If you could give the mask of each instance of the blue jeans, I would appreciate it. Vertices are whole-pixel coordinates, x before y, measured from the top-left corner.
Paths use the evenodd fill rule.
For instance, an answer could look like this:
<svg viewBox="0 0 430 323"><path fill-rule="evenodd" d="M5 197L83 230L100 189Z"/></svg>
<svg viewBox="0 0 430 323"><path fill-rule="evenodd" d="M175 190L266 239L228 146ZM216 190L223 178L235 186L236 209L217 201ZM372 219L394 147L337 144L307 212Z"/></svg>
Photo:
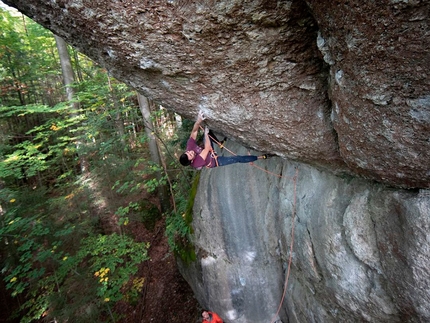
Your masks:
<svg viewBox="0 0 430 323"><path fill-rule="evenodd" d="M218 156L217 160L218 166L224 166L237 163L249 163L257 160L259 158L256 156L248 155L246 156L230 156L226 157L222 156ZM214 142L213 138L218 141L213 133L210 130L210 141L212 148L213 151L214 149Z"/></svg>
<svg viewBox="0 0 430 323"><path fill-rule="evenodd" d="M230 156L226 157L222 156L218 156L217 161L218 159L218 166L224 166L237 163L249 163L257 160L258 158L257 156L249 155L245 156Z"/></svg>

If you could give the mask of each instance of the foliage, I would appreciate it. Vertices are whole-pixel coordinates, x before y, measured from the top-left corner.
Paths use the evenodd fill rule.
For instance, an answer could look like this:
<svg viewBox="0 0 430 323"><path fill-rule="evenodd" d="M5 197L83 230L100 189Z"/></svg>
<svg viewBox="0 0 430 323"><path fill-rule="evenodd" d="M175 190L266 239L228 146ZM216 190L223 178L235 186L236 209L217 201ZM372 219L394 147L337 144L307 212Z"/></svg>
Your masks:
<svg viewBox="0 0 430 323"><path fill-rule="evenodd" d="M90 236L83 241L74 263L83 263L87 258L86 266L88 266L90 271L94 272L94 276L98 279L100 286L97 291L97 295L106 302L110 301L114 302L122 299L123 295L121 290L133 275L137 272L139 264L148 259L147 254L147 249L150 244L133 242L133 239L127 236L121 236L115 234L107 235Z"/></svg>
<svg viewBox="0 0 430 323"><path fill-rule="evenodd" d="M21 140L13 146L9 146L5 145L0 148L0 154L2 158L0 165L0 177L6 180L13 181L17 179L28 179L32 177L45 175L46 177L51 179L68 172L75 163L76 146L73 142L77 139L71 135L76 127L81 122L80 118L70 116L68 111L64 105L60 104L53 108L47 106L34 104L20 107L0 107L0 118L8 118L12 116L16 116L20 118L30 115L34 115L43 116L43 123L26 131L26 136L32 140Z"/></svg>
<svg viewBox="0 0 430 323"><path fill-rule="evenodd" d="M51 33L29 19L23 16L17 16L5 9L1 9L0 20L0 54L0 77L1 103L4 105L23 105L37 101L39 103L49 105L53 100L55 96L61 96L61 92L58 92L54 89L61 87L61 71L56 53L56 45Z"/></svg>
<svg viewBox="0 0 430 323"><path fill-rule="evenodd" d="M150 202L146 200L142 200L139 204L139 209L141 216L141 220L145 225L146 229L153 230L155 226L157 220L161 219L161 214L157 206Z"/></svg>
<svg viewBox="0 0 430 323"><path fill-rule="evenodd" d="M75 287L77 279L89 281L88 286L85 291L85 299L91 298L91 304L100 309L104 307L104 303L109 302L113 303L124 298L128 292L125 287L130 278L137 272L139 264L148 259L147 254L148 244L136 242L130 237L124 235L120 236L116 234L103 235L91 233L85 237L85 231L91 228L84 222L78 221L71 223L69 218L64 222L60 220L53 224L46 214L52 211L41 196L39 191L32 193L26 192L25 205L18 202L25 197L2 190L2 205L8 205L8 209L3 216L4 220L0 229L0 235L5 238L2 249L7 251L9 255L2 269L8 289L12 290L12 295L25 294L29 300L22 305L20 310L24 315L20 322L30 322L52 312L58 319L65 305L75 308L76 313L67 313L71 317L84 315L79 311L85 304L78 299L72 299L70 294L76 295ZM68 239L74 239L74 245L67 244ZM90 281L91 276L94 282Z"/></svg>
<svg viewBox="0 0 430 323"><path fill-rule="evenodd" d="M120 206L117 210L115 214L118 215L119 219L119 225L127 225L129 222L129 218L126 216L129 214L130 210L137 210L139 206L138 205L137 203L131 202L130 202L128 206L124 207Z"/></svg>
<svg viewBox="0 0 430 323"><path fill-rule="evenodd" d="M188 194L183 194L177 195L177 211L171 213L169 217L166 220L166 234L168 238L168 242L171 249L178 256L186 263L193 261L196 259L195 251L190 239L190 235L194 232L191 225L193 217L192 216L193 212L194 200L197 193L197 190L200 177L200 173L196 173L194 177L193 184Z"/></svg>
<svg viewBox="0 0 430 323"><path fill-rule="evenodd" d="M161 215L155 205L141 200L141 192L152 194L170 181L179 208L167 218L167 233L172 250L178 255L189 260L193 259L193 246L188 242L191 233L192 207L197 184L190 190L191 173L178 169L178 162L170 151L177 149L189 132L190 122L185 121L185 128L177 132L181 135L166 135L161 131L157 132L158 139L163 142L167 171L149 160L147 144L134 90L110 77L109 73L84 56L70 49L76 75L75 98L70 102L66 101L55 42L50 32L23 16L18 17L0 9L0 175L0 248L2 276L11 295L22 301L16 316L21 318L21 322L30 322L40 319L63 321L95 322L116 319L115 303L121 300L136 303L145 279L136 275L139 265L146 261L148 244L134 241L127 233L127 224L134 221L143 222L150 230ZM169 115L161 109L153 115L156 128L172 130L174 125L167 123ZM119 221L107 227L106 214ZM89 166L85 174L81 167L84 162ZM77 103L80 109L71 109L71 103ZM161 178L154 175L161 172Z"/></svg>

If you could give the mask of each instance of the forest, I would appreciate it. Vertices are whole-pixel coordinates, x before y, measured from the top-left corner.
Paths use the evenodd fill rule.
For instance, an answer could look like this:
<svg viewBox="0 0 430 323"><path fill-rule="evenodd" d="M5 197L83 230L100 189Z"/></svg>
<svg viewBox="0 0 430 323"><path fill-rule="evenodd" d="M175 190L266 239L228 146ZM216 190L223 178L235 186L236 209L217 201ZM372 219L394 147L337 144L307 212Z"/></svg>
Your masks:
<svg viewBox="0 0 430 323"><path fill-rule="evenodd" d="M174 257L180 257L185 263L195 259L190 242L192 203L198 181L198 173L181 168L177 160L177 153L184 147L193 123L178 116L113 78L108 71L66 44L63 40L19 13L0 8L0 155L0 207L2 322L73 322L149 322L150 317L145 315L148 292L149 277L143 268L149 268L151 244L161 236L168 244L167 253L160 255L174 263ZM178 320L159 314L158 321L184 322L183 318ZM195 312L196 302L188 311Z"/></svg>

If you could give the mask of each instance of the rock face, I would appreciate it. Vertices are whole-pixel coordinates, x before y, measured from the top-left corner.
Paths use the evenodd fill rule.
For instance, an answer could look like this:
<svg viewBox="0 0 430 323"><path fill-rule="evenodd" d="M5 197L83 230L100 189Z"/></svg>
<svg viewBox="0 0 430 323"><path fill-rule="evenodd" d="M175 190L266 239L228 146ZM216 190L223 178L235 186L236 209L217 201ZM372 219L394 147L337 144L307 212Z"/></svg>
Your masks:
<svg viewBox="0 0 430 323"><path fill-rule="evenodd" d="M194 242L199 256L197 262L181 269L202 305L216 311L228 322L246 323L291 322L430 322L430 108L429 2L420 0L344 1L204 0L200 1L122 0L3 0L50 29L146 96L187 117L194 117L200 108L205 111L210 127L230 137L229 146L239 153L248 153L239 144L261 151L274 152L281 157L254 163L282 176L276 176L248 165L236 165L203 171L194 211ZM287 272L289 272L285 299L280 307Z"/></svg>
<svg viewBox="0 0 430 323"><path fill-rule="evenodd" d="M32 0L4 0L57 34L111 71L114 76L133 86L143 94L187 117L194 117L198 109L205 110L211 127L257 150L275 152L280 156L299 161L338 173L349 173L404 188L430 188L430 100L428 72L430 65L428 24L429 20L429 2L416 0L366 1L278 1L270 0L178 1Z"/></svg>
<svg viewBox="0 0 430 323"><path fill-rule="evenodd" d="M429 77L426 71L430 65L430 56L428 52L430 44L430 35L423 30L428 30L429 16L429 4L424 1L394 1L366 2L346 1L342 4L332 1L309 1L320 29L317 41L319 47L324 54L324 59L330 66L329 92L332 103L332 122L338 136L340 154L349 167L360 173L392 184L429 187L429 162L415 163L422 157L428 161L430 156L430 112ZM412 180L411 173L420 173L424 176L420 179Z"/></svg>
<svg viewBox="0 0 430 323"><path fill-rule="evenodd" d="M305 165L274 158L268 161L257 161L254 165L268 169L269 173L249 165L235 165L203 172L194 208L194 242L200 260L188 266L183 266L183 272L201 303L220 314L227 322L247 323L294 322L430 322L430 190L422 190L417 192L394 190L380 184L370 184L364 180L351 177L338 177ZM293 244L291 265L285 299L278 314L289 261L291 244ZM246 155L246 150L235 147L235 151Z"/></svg>

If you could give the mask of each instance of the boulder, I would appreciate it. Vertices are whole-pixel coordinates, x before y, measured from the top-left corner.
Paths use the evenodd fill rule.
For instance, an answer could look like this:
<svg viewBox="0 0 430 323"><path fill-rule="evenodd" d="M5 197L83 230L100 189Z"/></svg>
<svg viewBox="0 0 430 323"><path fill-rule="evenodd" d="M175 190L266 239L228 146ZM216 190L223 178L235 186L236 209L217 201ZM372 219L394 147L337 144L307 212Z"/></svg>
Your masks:
<svg viewBox="0 0 430 323"><path fill-rule="evenodd" d="M430 190L410 191L398 190L349 176L337 176L303 164L274 158L269 160L260 160L251 165L239 164L203 171L194 207L193 240L199 260L189 265L181 264L181 270L202 305L215 311L228 322L245 323L290 322L430 322L430 276L428 271L430 255ZM246 154L246 148L234 147L235 152ZM283 298L285 283L287 287Z"/></svg>
<svg viewBox="0 0 430 323"><path fill-rule="evenodd" d="M274 159L258 161L251 165L234 165L203 171L195 202L192 238L198 257L191 265L181 264L181 270L202 306L218 312L227 322L247 323L292 322L430 322L430 166L430 101L428 72L430 68L429 41L429 2L417 0L347 1L202 0L194 2L185 0L102 0L3 0L51 30L110 71L112 75L130 85L142 94L190 119L203 109L211 128L229 137L229 148L246 155L249 149L278 154Z"/></svg>
<svg viewBox="0 0 430 323"><path fill-rule="evenodd" d="M362 1L354 0L341 2L323 1L226 0L222 1L205 0L196 2L184 0L169 1L41 0L4 0L43 25L104 66L117 78L132 86L141 93L186 117L194 118L198 110L205 110L210 127L253 149L269 152L339 174L352 174L401 188L430 188L430 100L428 71L430 67L429 42L429 3L425 1Z"/></svg>

